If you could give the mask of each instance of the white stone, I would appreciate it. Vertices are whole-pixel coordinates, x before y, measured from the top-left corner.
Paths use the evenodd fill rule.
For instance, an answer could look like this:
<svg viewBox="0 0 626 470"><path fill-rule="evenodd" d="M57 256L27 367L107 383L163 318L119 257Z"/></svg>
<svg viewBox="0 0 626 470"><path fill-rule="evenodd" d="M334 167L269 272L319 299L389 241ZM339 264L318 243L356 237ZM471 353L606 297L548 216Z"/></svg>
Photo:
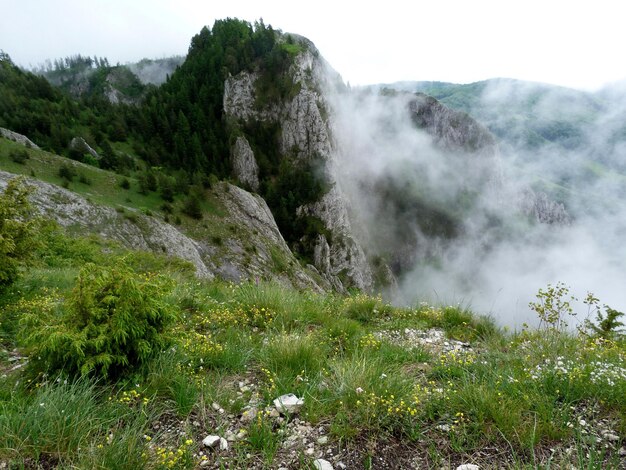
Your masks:
<svg viewBox="0 0 626 470"><path fill-rule="evenodd" d="M101 158L97 152L81 137L74 137L70 143L70 148L78 151L84 153L88 153L94 158L98 160Z"/></svg>
<svg viewBox="0 0 626 470"><path fill-rule="evenodd" d="M246 410L244 410L241 416L240 420L242 423L246 423L251 421L255 418L256 418L258 412L257 408L253 407L250 408Z"/></svg>
<svg viewBox="0 0 626 470"><path fill-rule="evenodd" d="M463 464L459 466L458 466L456 470L480 470L480 468L478 465L472 464Z"/></svg>
<svg viewBox="0 0 626 470"><path fill-rule="evenodd" d="M322 459L316 459L313 463L314 467L318 470L333 470L333 467L331 463L326 460Z"/></svg>
<svg viewBox="0 0 626 470"><path fill-rule="evenodd" d="M284 414L291 413L297 413L305 402L301 399L291 393L279 397L274 400L274 405L279 412Z"/></svg>
<svg viewBox="0 0 626 470"><path fill-rule="evenodd" d="M324 445L328 443L328 436L322 436L317 439L317 443L321 445Z"/></svg>
<svg viewBox="0 0 626 470"><path fill-rule="evenodd" d="M215 435L209 435L204 438L202 442L205 447L211 448L215 449L219 447L220 450L228 450L228 444L227 440L219 436Z"/></svg>

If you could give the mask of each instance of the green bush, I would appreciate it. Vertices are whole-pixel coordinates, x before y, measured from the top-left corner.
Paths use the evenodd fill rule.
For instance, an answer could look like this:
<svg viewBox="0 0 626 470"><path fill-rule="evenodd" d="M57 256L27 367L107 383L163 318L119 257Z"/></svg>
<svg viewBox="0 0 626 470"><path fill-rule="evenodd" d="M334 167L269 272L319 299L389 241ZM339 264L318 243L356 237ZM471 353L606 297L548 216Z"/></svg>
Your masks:
<svg viewBox="0 0 626 470"><path fill-rule="evenodd" d="M192 218L198 220L202 219L203 214L202 211L202 193L199 191L192 191L189 196L185 200L182 208L182 212Z"/></svg>
<svg viewBox="0 0 626 470"><path fill-rule="evenodd" d="M120 188L128 190L130 189L131 185L130 180L129 182L128 178L123 178L120 182L119 184Z"/></svg>
<svg viewBox="0 0 626 470"><path fill-rule="evenodd" d="M106 378L117 378L150 359L156 353L167 345L166 327L175 319L175 314L165 302L164 297L170 288L163 278L153 275L137 274L122 262L114 267L100 267L90 263L81 270L73 290L63 305L63 312L55 318L55 308L44 310L39 309L26 313L22 321L26 344L32 347L31 364L38 371L56 372L63 371L71 375L96 375Z"/></svg>
<svg viewBox="0 0 626 470"><path fill-rule="evenodd" d="M66 181L71 182L76 175L76 171L73 166L71 166L67 164L62 164L64 165L61 165L58 171L58 176L65 180Z"/></svg>
<svg viewBox="0 0 626 470"><path fill-rule="evenodd" d="M27 150L23 149L24 150L14 150L10 152L9 156L12 161L19 164L25 164L26 160L30 159L29 158L29 154Z"/></svg>
<svg viewBox="0 0 626 470"><path fill-rule="evenodd" d="M23 178L15 178L9 182L3 193L0 193L0 292L13 283L18 277L20 263L28 259L35 244L35 232L37 220L31 217L31 212L28 200L30 189L23 184Z"/></svg>

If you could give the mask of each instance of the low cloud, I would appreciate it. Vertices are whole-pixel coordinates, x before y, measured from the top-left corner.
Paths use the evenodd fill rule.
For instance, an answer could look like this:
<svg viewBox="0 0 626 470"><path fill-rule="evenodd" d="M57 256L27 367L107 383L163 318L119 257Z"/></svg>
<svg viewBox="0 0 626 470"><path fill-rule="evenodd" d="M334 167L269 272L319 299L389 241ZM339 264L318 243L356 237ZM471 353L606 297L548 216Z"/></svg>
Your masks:
<svg viewBox="0 0 626 470"><path fill-rule="evenodd" d="M626 310L626 246L623 242L626 234L626 177L623 173L626 144L626 94L616 91L607 98L559 88L549 90L523 82L499 81L486 86L479 101L483 122L488 125L511 103L531 109L536 122L510 120L507 134L523 136L537 121L545 127L534 130L539 133L552 126L565 137L532 145L523 139L501 142L498 159L442 150L429 134L416 128L406 107L412 96L406 93L379 93L368 89L332 94L333 124L337 141L336 180L349 201L362 243L371 255L385 255L399 274L399 289L393 293L393 302L410 304L423 300L466 305L479 312L492 315L501 324L518 327L524 322L537 323L528 305L540 287L561 282L571 286L572 293L582 300L589 290L614 309ZM531 204L538 193L545 192L544 200L564 205L569 215L568 223L541 223L524 214L520 207ZM457 232L446 233L419 220L432 215L460 223ZM395 187L396 203L391 203L386 188ZM398 196L401 204L412 202L416 205L398 210ZM587 308L579 303L575 308L583 315ZM388 259L391 252L401 259Z"/></svg>

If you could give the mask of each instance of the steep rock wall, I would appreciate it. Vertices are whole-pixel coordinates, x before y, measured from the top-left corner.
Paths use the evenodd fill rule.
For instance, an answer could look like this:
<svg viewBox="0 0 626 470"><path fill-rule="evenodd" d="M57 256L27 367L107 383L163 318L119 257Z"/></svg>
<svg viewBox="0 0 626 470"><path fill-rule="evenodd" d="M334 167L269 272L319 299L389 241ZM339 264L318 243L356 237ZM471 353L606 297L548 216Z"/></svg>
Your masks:
<svg viewBox="0 0 626 470"><path fill-rule="evenodd" d="M298 161L316 163L331 188L319 201L298 208L298 215L311 215L320 219L330 235L329 239L323 235L316 240L314 262L317 269L328 282L340 291L351 286L366 290L371 290L373 280L371 270L362 247L355 239L348 215L347 200L335 185L330 167L333 159L334 145L327 116L328 105L322 91L328 87L328 82L337 79L338 75L332 71L311 43L302 38L297 38L303 50L296 55L288 71L296 93L283 103L273 102L258 106L257 90L258 73L246 71L226 79L223 103L224 111L228 119L233 120L244 126L253 122L277 123L281 130L278 145L281 158L294 158Z"/></svg>

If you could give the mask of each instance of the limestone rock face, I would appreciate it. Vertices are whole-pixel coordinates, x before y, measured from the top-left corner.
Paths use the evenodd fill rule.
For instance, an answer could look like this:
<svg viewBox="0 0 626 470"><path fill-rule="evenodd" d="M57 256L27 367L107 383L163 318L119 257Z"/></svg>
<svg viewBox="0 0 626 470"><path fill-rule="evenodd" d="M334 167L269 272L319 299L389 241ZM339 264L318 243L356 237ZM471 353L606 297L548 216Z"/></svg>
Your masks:
<svg viewBox="0 0 626 470"><path fill-rule="evenodd" d="M459 168L460 172L466 171L475 175L480 174L485 178L482 184L488 185L490 189L498 189L504 184L499 151L495 138L487 128L465 113L450 109L435 99L422 93L416 93L409 103L409 112L414 123L431 136L435 145L442 150L452 153L463 153L464 168Z"/></svg>
<svg viewBox="0 0 626 470"><path fill-rule="evenodd" d="M23 135L4 128L0 128L0 136L13 141L34 149L38 149L40 148L27 137Z"/></svg>
<svg viewBox="0 0 626 470"><path fill-rule="evenodd" d="M454 151L464 150L469 153L479 153L483 155L492 157L496 155L497 149L495 139L491 133L483 126L466 114L448 108L435 99L422 93L417 93L409 104L409 111L414 122L422 129L432 136L437 145L447 150Z"/></svg>
<svg viewBox="0 0 626 470"><path fill-rule="evenodd" d="M255 83L258 78L258 74L244 71L234 77L230 76L225 82L224 89L223 107L226 115L246 122L249 119L258 117L258 113L255 108Z"/></svg>
<svg viewBox="0 0 626 470"><path fill-rule="evenodd" d="M319 95L311 90L303 90L288 104L283 121L281 144L281 152L286 155L291 151L296 153L297 158L309 159L319 156L327 158L331 155L331 143L327 126L322 117L320 109Z"/></svg>
<svg viewBox="0 0 626 470"><path fill-rule="evenodd" d="M96 159L100 159L99 154L81 137L74 137L70 143L70 149L74 150L83 154L87 153Z"/></svg>
<svg viewBox="0 0 626 470"><path fill-rule="evenodd" d="M226 190L220 193L220 197L224 203L230 215L238 220L245 226L251 229L259 232L261 236L279 245L286 250L288 250L287 246L275 222L272 214L264 199L257 195L252 194L236 186L226 183L222 187Z"/></svg>
<svg viewBox="0 0 626 470"><path fill-rule="evenodd" d="M346 201L335 185L329 192L324 195L320 201L300 208L300 214L311 214L320 218L328 230L332 233L333 241L331 246L323 235L316 240L314 264L322 273L326 273L329 277L339 279L345 287L355 287L365 290L369 290L373 284L372 272L363 250L359 243L355 240L346 205ZM336 279L330 282L336 284Z"/></svg>
<svg viewBox="0 0 626 470"><path fill-rule="evenodd" d="M255 158L254 153L245 137L240 136L237 139L231 152L233 169L236 178L242 183L246 184L255 191L258 191L259 187L259 177L258 179L259 168Z"/></svg>
<svg viewBox="0 0 626 470"><path fill-rule="evenodd" d="M563 225L571 222L570 216L562 203L559 203L552 200L543 192L537 193L527 188L520 196L518 203L521 212L527 216L533 217L538 223L554 224Z"/></svg>
<svg viewBox="0 0 626 470"><path fill-rule="evenodd" d="M220 250L212 250L211 259L215 271L220 277L236 281L247 279L271 279L287 285L320 291L329 287L322 279L314 280L311 273L305 272L288 247L277 226L270 210L263 198L228 183L221 183L217 189L219 198L228 213L229 225L233 234L225 240Z"/></svg>
<svg viewBox="0 0 626 470"><path fill-rule="evenodd" d="M299 208L298 215L311 215L320 219L331 235L331 244L325 237L317 238L315 249L315 267L323 278L338 291L353 286L366 290L372 289L372 274L362 248L354 238L348 215L347 198L343 197L334 182L330 169L335 150L327 115L329 106L322 91L339 83L338 73L332 71L312 44L304 38L295 37L304 48L294 59L288 73L297 92L281 103L273 102L258 107L255 82L259 77L257 73L243 72L226 80L223 101L224 111L228 119L245 125L253 121L276 124L280 127L279 152L283 158L293 158L300 161L316 163L325 175L332 188L319 202ZM242 149L235 145L233 156Z"/></svg>
<svg viewBox="0 0 626 470"><path fill-rule="evenodd" d="M339 292L345 291L345 288L337 276L333 273L333 269L331 265L330 258L331 254L330 247L326 238L324 235L319 235L315 242L313 259L314 267L327 282L331 285L333 289Z"/></svg>

